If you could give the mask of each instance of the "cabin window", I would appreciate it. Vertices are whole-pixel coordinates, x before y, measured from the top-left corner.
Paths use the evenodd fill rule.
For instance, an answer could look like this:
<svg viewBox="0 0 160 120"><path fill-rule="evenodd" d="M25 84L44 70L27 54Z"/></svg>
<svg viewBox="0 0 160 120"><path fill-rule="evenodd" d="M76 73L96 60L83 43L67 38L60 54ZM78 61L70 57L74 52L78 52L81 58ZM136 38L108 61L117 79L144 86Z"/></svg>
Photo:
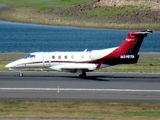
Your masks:
<svg viewBox="0 0 160 120"><path fill-rule="evenodd" d="M61 56L58 56L58 59L61 59Z"/></svg>
<svg viewBox="0 0 160 120"><path fill-rule="evenodd" d="M65 55L64 58L67 59L67 55Z"/></svg>
<svg viewBox="0 0 160 120"><path fill-rule="evenodd" d="M84 59L84 55L81 55L81 58Z"/></svg>
<svg viewBox="0 0 160 120"><path fill-rule="evenodd" d="M74 55L71 55L71 58L74 59Z"/></svg>
<svg viewBox="0 0 160 120"><path fill-rule="evenodd" d="M52 56L52 59L55 59L55 56Z"/></svg>

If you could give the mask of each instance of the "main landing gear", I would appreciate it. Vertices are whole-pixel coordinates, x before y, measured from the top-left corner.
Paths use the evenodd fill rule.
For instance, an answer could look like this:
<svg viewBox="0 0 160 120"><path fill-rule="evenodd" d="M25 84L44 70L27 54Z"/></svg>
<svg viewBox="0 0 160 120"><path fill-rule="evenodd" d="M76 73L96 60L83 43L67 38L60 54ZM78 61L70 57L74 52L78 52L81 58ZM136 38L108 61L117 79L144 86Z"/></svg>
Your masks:
<svg viewBox="0 0 160 120"><path fill-rule="evenodd" d="M85 72L81 72L83 73L79 75L79 77L84 78L86 77L86 73Z"/></svg>
<svg viewBox="0 0 160 120"><path fill-rule="evenodd" d="M86 72L82 71L82 73L78 75L80 76L78 77L85 78L86 76Z"/></svg>

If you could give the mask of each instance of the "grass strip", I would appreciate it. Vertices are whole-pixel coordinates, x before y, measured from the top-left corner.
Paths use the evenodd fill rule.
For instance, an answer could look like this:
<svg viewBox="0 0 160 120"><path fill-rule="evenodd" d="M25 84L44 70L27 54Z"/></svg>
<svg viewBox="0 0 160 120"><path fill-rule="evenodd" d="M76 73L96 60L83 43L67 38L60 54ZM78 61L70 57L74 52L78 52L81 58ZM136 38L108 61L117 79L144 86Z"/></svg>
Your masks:
<svg viewBox="0 0 160 120"><path fill-rule="evenodd" d="M48 10L58 8L67 8L75 5L80 4L91 1L92 0L37 0L39 1L35 0L0 0L1 3L15 5L13 6L20 7L32 7L36 8L40 10Z"/></svg>
<svg viewBox="0 0 160 120"><path fill-rule="evenodd" d="M135 120L139 119L144 120L158 120L160 117L160 105L159 103L153 104L155 103L128 103L108 102L66 102L46 101L0 101L0 118L75 118L88 119L88 118L92 119L101 120L114 120L112 119L121 120Z"/></svg>

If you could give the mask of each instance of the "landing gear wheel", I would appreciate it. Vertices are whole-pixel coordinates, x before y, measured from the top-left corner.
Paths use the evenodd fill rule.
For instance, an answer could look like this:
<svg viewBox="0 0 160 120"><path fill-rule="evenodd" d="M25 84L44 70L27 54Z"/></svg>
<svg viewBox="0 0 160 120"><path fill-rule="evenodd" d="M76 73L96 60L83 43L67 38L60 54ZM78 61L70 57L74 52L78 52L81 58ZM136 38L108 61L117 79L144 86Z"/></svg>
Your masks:
<svg viewBox="0 0 160 120"><path fill-rule="evenodd" d="M21 71L19 74L20 77L23 77L23 73Z"/></svg>
<svg viewBox="0 0 160 120"><path fill-rule="evenodd" d="M84 78L86 77L86 73L84 71L83 73L79 75L79 77Z"/></svg>

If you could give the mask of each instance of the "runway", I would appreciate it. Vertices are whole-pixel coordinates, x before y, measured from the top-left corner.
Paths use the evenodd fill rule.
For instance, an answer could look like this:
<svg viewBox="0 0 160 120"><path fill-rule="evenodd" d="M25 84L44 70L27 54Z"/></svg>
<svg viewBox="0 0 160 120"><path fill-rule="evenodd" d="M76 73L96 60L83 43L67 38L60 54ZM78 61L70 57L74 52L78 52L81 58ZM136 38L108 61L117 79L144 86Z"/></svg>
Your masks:
<svg viewBox="0 0 160 120"><path fill-rule="evenodd" d="M106 101L129 102L160 102L160 74L156 74L134 73L95 73L97 72L87 73L87 78L78 78L75 74L56 72L24 72L24 77L19 77L17 72L0 72L0 100L43 100L66 101Z"/></svg>

